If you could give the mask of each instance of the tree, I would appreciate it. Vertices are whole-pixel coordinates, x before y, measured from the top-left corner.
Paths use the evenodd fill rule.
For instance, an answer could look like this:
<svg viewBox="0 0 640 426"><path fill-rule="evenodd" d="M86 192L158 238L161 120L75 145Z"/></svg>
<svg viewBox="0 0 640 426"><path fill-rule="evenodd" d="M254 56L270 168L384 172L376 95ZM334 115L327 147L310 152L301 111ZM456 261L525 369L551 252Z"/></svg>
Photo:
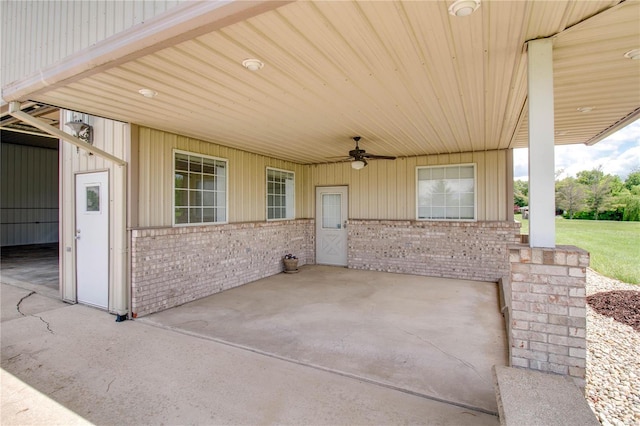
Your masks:
<svg viewBox="0 0 640 426"><path fill-rule="evenodd" d="M587 192L586 203L592 212L595 220L598 220L598 215L609 207L610 197L613 178L610 174L605 176L601 169L601 165L599 167L590 171L582 171L577 174L577 181L582 184L587 188Z"/></svg>
<svg viewBox="0 0 640 426"><path fill-rule="evenodd" d="M556 182L556 206L567 212L570 219L573 219L575 213L583 208L585 200L585 191L583 186L573 177L568 177L560 181Z"/></svg>
<svg viewBox="0 0 640 426"><path fill-rule="evenodd" d="M628 176L624 184L626 188L630 190L631 191L634 186L640 186L640 170L636 170L631 173Z"/></svg>
<svg viewBox="0 0 640 426"><path fill-rule="evenodd" d="M626 221L640 221L640 184L632 187L632 191L625 187L618 195L614 197L614 201L612 204L621 215L621 220Z"/></svg>
<svg viewBox="0 0 640 426"><path fill-rule="evenodd" d="M514 204L520 207L528 206L528 181L515 180L514 183Z"/></svg>
<svg viewBox="0 0 640 426"><path fill-rule="evenodd" d="M609 179L610 187L610 192L612 196L618 196L621 192L622 191L626 189L624 184L618 175L607 175L604 177Z"/></svg>
<svg viewBox="0 0 640 426"><path fill-rule="evenodd" d="M640 196L636 196L630 195L626 201L622 221L640 221Z"/></svg>
<svg viewBox="0 0 640 426"><path fill-rule="evenodd" d="M603 179L604 175L602 171L602 167L601 165L591 170L587 170L581 171L577 173L577 181L581 184L585 185L587 188L597 183Z"/></svg>

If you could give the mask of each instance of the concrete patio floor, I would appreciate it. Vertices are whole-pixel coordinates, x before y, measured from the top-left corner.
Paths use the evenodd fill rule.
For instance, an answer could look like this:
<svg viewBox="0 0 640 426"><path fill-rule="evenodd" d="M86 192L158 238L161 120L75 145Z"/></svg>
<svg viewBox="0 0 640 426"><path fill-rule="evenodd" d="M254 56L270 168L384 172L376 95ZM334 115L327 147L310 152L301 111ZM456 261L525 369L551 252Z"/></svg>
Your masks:
<svg viewBox="0 0 640 426"><path fill-rule="evenodd" d="M137 321L251 350L255 352L382 385L411 394L491 413L497 412L491 367L495 365L507 365L506 335L504 321L499 311L497 284L356 270L324 266L303 266L298 274L280 274L143 318Z"/></svg>
<svg viewBox="0 0 640 426"><path fill-rule="evenodd" d="M57 264L52 261L51 248L41 257L38 248L15 254L2 250L2 424L55 424L63 419L70 424L87 420L96 424L390 424L497 425L496 408L490 366L506 364L504 321L498 311L496 284L453 280L305 265L298 274L281 274L135 321L115 323L113 316L97 309L60 302L57 286Z"/></svg>
<svg viewBox="0 0 640 426"><path fill-rule="evenodd" d="M179 425L186 424L218 425L298 424L317 425L382 425L401 424L498 426L499 422L495 416L432 400L374 384L223 344L150 325L142 321L114 322L114 316L100 310L80 305L71 305L3 282L2 290L0 423L4 425L91 424Z"/></svg>

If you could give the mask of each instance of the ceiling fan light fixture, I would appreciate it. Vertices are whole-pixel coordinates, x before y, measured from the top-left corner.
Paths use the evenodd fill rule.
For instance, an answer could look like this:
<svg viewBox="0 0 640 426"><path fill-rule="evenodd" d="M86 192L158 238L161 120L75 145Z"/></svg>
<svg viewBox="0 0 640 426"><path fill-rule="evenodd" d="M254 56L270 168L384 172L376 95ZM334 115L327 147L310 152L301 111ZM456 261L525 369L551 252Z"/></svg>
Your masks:
<svg viewBox="0 0 640 426"><path fill-rule="evenodd" d="M351 167L356 170L360 170L366 166L366 164L364 161L360 160L355 160L351 163Z"/></svg>
<svg viewBox="0 0 640 426"><path fill-rule="evenodd" d="M480 5L480 0L457 0L449 6L448 11L451 15L458 17L463 17L471 15Z"/></svg>

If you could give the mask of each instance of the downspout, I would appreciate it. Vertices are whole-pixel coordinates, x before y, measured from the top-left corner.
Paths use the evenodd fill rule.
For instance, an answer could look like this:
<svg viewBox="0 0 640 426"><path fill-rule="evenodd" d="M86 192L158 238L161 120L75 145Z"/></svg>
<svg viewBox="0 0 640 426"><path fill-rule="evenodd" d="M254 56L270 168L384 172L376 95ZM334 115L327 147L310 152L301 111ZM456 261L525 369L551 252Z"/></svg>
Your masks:
<svg viewBox="0 0 640 426"><path fill-rule="evenodd" d="M119 322L125 320L130 311L129 289L130 285L129 272L129 258L128 254L129 242L127 239L127 202L128 162L112 155L109 153L93 146L80 139L52 126L45 122L22 111L20 102L13 101L9 103L9 114L14 117L39 129L48 134L65 141L77 147L108 160L116 164L122 168L122 188L123 202L122 202L124 225L123 236L124 252L120 255L125 257L123 264L125 270L124 285L122 289L116 293L116 299L114 309L116 313L116 321Z"/></svg>
<svg viewBox="0 0 640 426"><path fill-rule="evenodd" d="M124 277L120 276L124 288L121 288L116 294L116 322L121 322L126 320L130 311L130 305L131 301L130 296L130 275L129 271L130 257L129 253L130 249L130 243L128 237L128 225L127 206L128 200L127 196L128 182L128 163L121 164L122 170L122 207L121 216L123 220L122 233L121 237L123 246L121 256L124 257L122 265L124 269Z"/></svg>

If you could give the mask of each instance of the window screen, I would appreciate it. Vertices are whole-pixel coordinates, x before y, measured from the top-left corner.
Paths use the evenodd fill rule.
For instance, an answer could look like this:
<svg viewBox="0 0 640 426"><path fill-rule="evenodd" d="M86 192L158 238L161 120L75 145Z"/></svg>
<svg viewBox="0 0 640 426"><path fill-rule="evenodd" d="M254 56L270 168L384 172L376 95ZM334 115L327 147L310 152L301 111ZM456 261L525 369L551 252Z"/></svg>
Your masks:
<svg viewBox="0 0 640 426"><path fill-rule="evenodd" d="M475 164L466 165L423 167L417 167L417 218L424 220L476 220L476 201Z"/></svg>

